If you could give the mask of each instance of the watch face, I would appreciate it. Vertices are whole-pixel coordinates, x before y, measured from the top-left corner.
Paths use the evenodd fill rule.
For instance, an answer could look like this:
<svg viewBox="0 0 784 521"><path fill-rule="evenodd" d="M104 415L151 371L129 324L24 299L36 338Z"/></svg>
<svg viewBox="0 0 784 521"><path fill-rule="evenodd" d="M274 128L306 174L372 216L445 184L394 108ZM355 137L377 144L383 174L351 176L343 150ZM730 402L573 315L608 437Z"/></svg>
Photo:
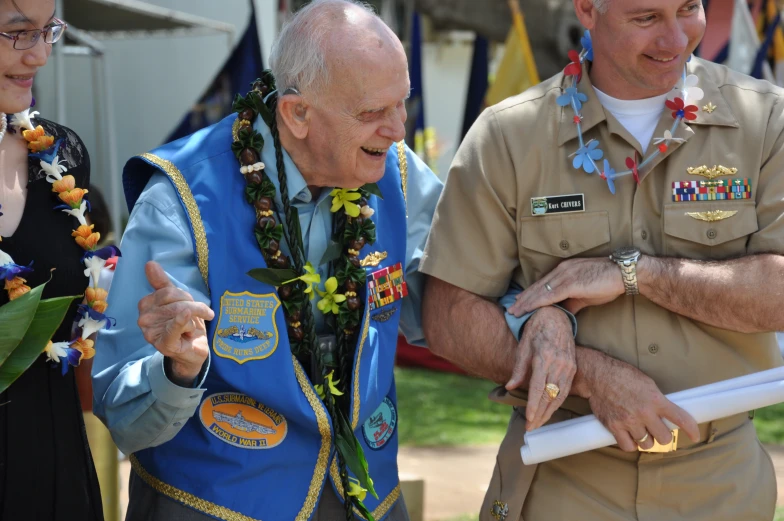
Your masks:
<svg viewBox="0 0 784 521"><path fill-rule="evenodd" d="M621 247L613 253L614 260L621 261L634 259L640 255L640 249L633 247Z"/></svg>

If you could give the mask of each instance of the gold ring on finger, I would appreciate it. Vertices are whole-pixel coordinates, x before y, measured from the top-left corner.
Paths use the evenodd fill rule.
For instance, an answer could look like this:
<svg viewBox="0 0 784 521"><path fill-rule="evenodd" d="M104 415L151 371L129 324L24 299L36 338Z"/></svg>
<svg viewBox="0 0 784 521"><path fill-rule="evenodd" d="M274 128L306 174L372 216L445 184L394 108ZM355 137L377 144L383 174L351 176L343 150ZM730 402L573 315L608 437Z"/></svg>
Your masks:
<svg viewBox="0 0 784 521"><path fill-rule="evenodd" d="M545 391L551 400L555 400L558 396L560 393L560 388L555 384L551 383L547 383L545 387Z"/></svg>

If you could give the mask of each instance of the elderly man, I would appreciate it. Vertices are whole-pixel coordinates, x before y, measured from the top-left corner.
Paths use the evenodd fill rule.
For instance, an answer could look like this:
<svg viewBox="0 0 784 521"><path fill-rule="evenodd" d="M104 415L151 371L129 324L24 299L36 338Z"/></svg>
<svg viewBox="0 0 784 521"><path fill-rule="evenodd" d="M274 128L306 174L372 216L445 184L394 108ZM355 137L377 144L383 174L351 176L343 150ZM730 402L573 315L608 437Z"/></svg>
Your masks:
<svg viewBox="0 0 784 521"><path fill-rule="evenodd" d="M416 271L442 184L403 144L406 99L410 89L405 51L393 32L369 9L348 0L316 0L296 14L283 28L272 50L272 71L234 104L238 114L194 135L130 160L123 173L127 199L133 211L121 245L128 253L115 276L110 299L118 324L102 338L94 367L95 409L132 463L128 520L264 519L283 520L391 519L408 520L397 477L397 418L393 363L399 325L411 343L422 340L419 312L422 281Z"/></svg>
<svg viewBox="0 0 784 521"><path fill-rule="evenodd" d="M784 325L784 92L776 87L691 56L706 28L700 0L573 0L577 15L590 33L563 73L485 111L470 131L455 158L436 214L421 270L430 275L423 310L429 348L506 387L493 392L497 400L528 409L514 412L482 510L481 520L570 521L771 520L777 495L773 468L746 413L700 425L663 396L669 393L781 365L774 333ZM527 467L518 453L527 429L593 412L615 436L618 445ZM511 280L526 288L509 309L515 316L542 307L525 326L520 340L509 334L501 309L492 301L503 294ZM545 307L557 302L578 315L578 332L574 346L564 312ZM680 426L677 443L663 419ZM556 344L560 350L541 355L542 346Z"/></svg>

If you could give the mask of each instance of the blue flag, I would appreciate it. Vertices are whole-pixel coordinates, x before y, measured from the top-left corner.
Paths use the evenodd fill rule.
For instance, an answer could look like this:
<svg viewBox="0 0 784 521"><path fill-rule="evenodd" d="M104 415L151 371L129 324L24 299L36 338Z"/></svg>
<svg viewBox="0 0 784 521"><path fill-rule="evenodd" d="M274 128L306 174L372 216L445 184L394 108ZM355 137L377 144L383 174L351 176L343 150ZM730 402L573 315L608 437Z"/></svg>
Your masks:
<svg viewBox="0 0 784 521"><path fill-rule="evenodd" d="M190 134L219 121L231 113L233 100L237 93L244 95L251 89L252 82L259 78L264 68L261 53L261 47L257 29L255 9L251 0L250 22L247 29L221 70L202 96L172 133L168 137L165 142L170 142Z"/></svg>

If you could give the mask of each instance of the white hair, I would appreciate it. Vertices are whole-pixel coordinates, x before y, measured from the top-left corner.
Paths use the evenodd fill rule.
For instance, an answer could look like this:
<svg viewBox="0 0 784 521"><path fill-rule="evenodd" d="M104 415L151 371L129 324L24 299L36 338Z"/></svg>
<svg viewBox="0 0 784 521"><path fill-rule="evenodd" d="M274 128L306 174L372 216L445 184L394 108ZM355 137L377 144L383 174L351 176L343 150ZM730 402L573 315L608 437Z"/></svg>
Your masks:
<svg viewBox="0 0 784 521"><path fill-rule="evenodd" d="M603 14L607 12L610 0L592 0L594 6L597 10L598 11Z"/></svg>
<svg viewBox="0 0 784 521"><path fill-rule="evenodd" d="M278 91L282 93L293 87L301 92L310 91L316 95L329 84L330 69L325 52L325 38L335 29L336 23L346 19L346 8L359 7L374 17L378 18L372 6L359 0L314 0L302 8L289 20L284 24L272 47L270 57L270 67L275 78Z"/></svg>

